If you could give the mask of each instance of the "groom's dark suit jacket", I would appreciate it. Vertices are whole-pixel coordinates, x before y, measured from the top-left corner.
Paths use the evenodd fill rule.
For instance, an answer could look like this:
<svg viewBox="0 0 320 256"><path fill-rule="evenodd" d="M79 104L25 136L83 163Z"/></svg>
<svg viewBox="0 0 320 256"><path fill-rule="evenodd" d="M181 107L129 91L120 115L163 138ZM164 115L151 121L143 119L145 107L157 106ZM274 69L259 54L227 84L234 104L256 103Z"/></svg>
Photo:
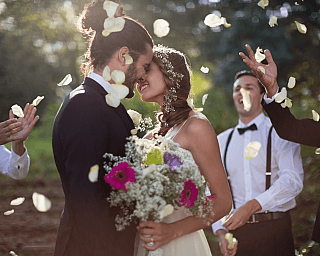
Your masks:
<svg viewBox="0 0 320 256"><path fill-rule="evenodd" d="M65 205L62 215L55 248L55 256L104 256L108 255L117 256L132 256L136 229L134 224L120 232L115 230L115 218L119 209L110 206L106 199L109 195L111 188L104 180L105 170L103 169L104 153L108 152L117 155L124 155L124 146L131 131L134 127L131 119L122 104L117 108L109 107L105 100L106 91L97 82L87 77L83 84L77 88L66 97L58 112L54 123L53 134L53 149L56 165L60 175L65 196ZM89 181L88 176L91 167L97 164L99 165L98 182L93 183Z"/></svg>
<svg viewBox="0 0 320 256"><path fill-rule="evenodd" d="M320 122L316 122L311 119L297 119L293 116L288 108L282 108L277 102L273 102L269 104L262 104L268 115L279 136L284 139L294 142L310 146L320 147ZM316 220L312 237L312 241L313 240L320 243L320 206L319 204Z"/></svg>

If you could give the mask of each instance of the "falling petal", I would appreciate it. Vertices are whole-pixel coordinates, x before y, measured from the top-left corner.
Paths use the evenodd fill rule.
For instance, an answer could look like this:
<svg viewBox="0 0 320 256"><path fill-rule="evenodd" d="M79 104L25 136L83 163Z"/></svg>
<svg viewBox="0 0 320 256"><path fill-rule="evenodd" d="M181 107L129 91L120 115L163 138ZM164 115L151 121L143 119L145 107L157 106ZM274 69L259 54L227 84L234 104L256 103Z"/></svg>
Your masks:
<svg viewBox="0 0 320 256"><path fill-rule="evenodd" d="M313 120L317 122L319 121L319 115L316 111L312 110Z"/></svg>
<svg viewBox="0 0 320 256"><path fill-rule="evenodd" d="M188 106L192 109L194 109L193 100L192 98L188 98L187 100Z"/></svg>
<svg viewBox="0 0 320 256"><path fill-rule="evenodd" d="M291 108L292 106L292 100L286 97L284 102L282 104L281 102L281 107L284 108L286 107Z"/></svg>
<svg viewBox="0 0 320 256"><path fill-rule="evenodd" d="M228 242L228 249L233 249L234 245L233 234L230 233L226 233L225 236L225 238Z"/></svg>
<svg viewBox="0 0 320 256"><path fill-rule="evenodd" d="M127 86L120 84L111 84L109 88L111 93L113 94L113 96L119 99L123 99L124 98L128 95L129 91L129 88Z"/></svg>
<svg viewBox="0 0 320 256"><path fill-rule="evenodd" d="M8 216L13 214L14 213L14 209L4 212L4 215Z"/></svg>
<svg viewBox="0 0 320 256"><path fill-rule="evenodd" d="M11 107L11 108L13 112L13 114L19 117L24 117L24 114L22 108L18 105L16 104Z"/></svg>
<svg viewBox="0 0 320 256"><path fill-rule="evenodd" d="M315 154L320 154L320 148L318 148L315 150Z"/></svg>
<svg viewBox="0 0 320 256"><path fill-rule="evenodd" d="M170 31L169 22L163 19L157 19L153 24L154 33L157 37L161 38L162 37L167 36Z"/></svg>
<svg viewBox="0 0 320 256"><path fill-rule="evenodd" d="M37 96L37 98L33 100L33 101L32 105L37 106L44 98L44 96Z"/></svg>
<svg viewBox="0 0 320 256"><path fill-rule="evenodd" d="M298 2L294 2L296 3L294 4L298 6L300 4Z"/></svg>
<svg viewBox="0 0 320 256"><path fill-rule="evenodd" d="M257 69L261 70L261 72L265 74L265 69L261 66L260 65Z"/></svg>
<svg viewBox="0 0 320 256"><path fill-rule="evenodd" d="M121 71L117 70L115 70L111 73L111 77L113 81L117 84L122 84L125 80L125 73Z"/></svg>
<svg viewBox="0 0 320 256"><path fill-rule="evenodd" d="M209 72L209 68L207 67L202 66L200 69L200 71L204 73L208 73Z"/></svg>
<svg viewBox="0 0 320 256"><path fill-rule="evenodd" d="M120 99L115 97L110 93L105 96L106 102L109 106L116 108L120 105Z"/></svg>
<svg viewBox="0 0 320 256"><path fill-rule="evenodd" d="M10 251L9 254L12 256L18 256L14 251Z"/></svg>
<svg viewBox="0 0 320 256"><path fill-rule="evenodd" d="M294 77L290 77L288 83L288 88L292 89L295 85L296 83L296 79Z"/></svg>
<svg viewBox="0 0 320 256"><path fill-rule="evenodd" d="M251 104L250 97L248 91L242 88L241 87L240 92L243 98L244 110L249 111L251 108Z"/></svg>
<svg viewBox="0 0 320 256"><path fill-rule="evenodd" d="M257 156L259 151L261 147L261 143L257 141L253 141L255 142L250 142L245 149L244 152L245 159L249 160Z"/></svg>
<svg viewBox="0 0 320 256"><path fill-rule="evenodd" d="M59 83L58 82L58 86L63 86L68 85L72 82L72 78L71 74L67 74L69 75L66 75L64 79Z"/></svg>
<svg viewBox="0 0 320 256"><path fill-rule="evenodd" d="M277 17L276 16L272 16L269 21L269 25L270 27L274 27L274 25L278 25L277 21Z"/></svg>
<svg viewBox="0 0 320 256"><path fill-rule="evenodd" d="M11 201L10 205L12 205L17 206L22 204L25 200L25 198L24 197L21 197L17 198Z"/></svg>
<svg viewBox="0 0 320 256"><path fill-rule="evenodd" d="M160 221L161 220L166 217L170 215L174 212L174 207L170 204L165 205L162 209L161 209L159 213L160 217Z"/></svg>
<svg viewBox="0 0 320 256"><path fill-rule="evenodd" d="M105 81L110 81L111 79L110 70L109 66L106 66L104 69L102 76Z"/></svg>
<svg viewBox="0 0 320 256"><path fill-rule="evenodd" d="M51 202L47 197L42 194L35 192L34 192L32 196L33 203L36 209L40 212L46 212L50 210L51 206Z"/></svg>
<svg viewBox="0 0 320 256"><path fill-rule="evenodd" d="M221 23L227 28L231 26L231 24L227 23L226 18L225 17L221 17Z"/></svg>
<svg viewBox="0 0 320 256"><path fill-rule="evenodd" d="M265 54L263 54L263 50L262 49L258 47L256 50L255 55L255 57L256 61L260 63L261 62L265 59Z"/></svg>
<svg viewBox="0 0 320 256"><path fill-rule="evenodd" d="M275 102L280 103L284 100L286 99L287 95L287 91L285 87L283 87L281 91L279 91L281 92L276 94L274 100L275 98Z"/></svg>
<svg viewBox="0 0 320 256"><path fill-rule="evenodd" d="M106 0L103 5L103 9L106 10L108 17L113 17L116 12L119 5L120 4L114 3L116 2Z"/></svg>
<svg viewBox="0 0 320 256"><path fill-rule="evenodd" d="M307 28L304 24L298 23L300 22L295 21L295 23L299 32L303 34L306 34L307 30Z"/></svg>
<svg viewBox="0 0 320 256"><path fill-rule="evenodd" d="M104 30L102 31L102 35L106 37L107 36L113 32L117 32L121 31L124 27L125 23L125 19L121 17L116 17L118 18L112 17L108 18L107 18L104 23Z"/></svg>
<svg viewBox="0 0 320 256"><path fill-rule="evenodd" d="M265 7L269 5L269 1L267 0L260 0L257 5L264 9L265 9Z"/></svg>
<svg viewBox="0 0 320 256"><path fill-rule="evenodd" d="M99 165L97 164L93 166L90 169L89 176L88 174L89 181L93 183L98 181L99 167Z"/></svg>
<svg viewBox="0 0 320 256"><path fill-rule="evenodd" d="M124 55L126 63L125 61L125 64L129 64L129 65L133 63L133 58L129 55Z"/></svg>
<svg viewBox="0 0 320 256"><path fill-rule="evenodd" d="M222 20L221 22L221 18L215 14L210 14L206 16L204 20L204 24L210 27L216 27L224 23L223 22Z"/></svg>
<svg viewBox="0 0 320 256"><path fill-rule="evenodd" d="M206 95L203 95L202 100L202 105L204 105L208 97L208 94L204 94Z"/></svg>

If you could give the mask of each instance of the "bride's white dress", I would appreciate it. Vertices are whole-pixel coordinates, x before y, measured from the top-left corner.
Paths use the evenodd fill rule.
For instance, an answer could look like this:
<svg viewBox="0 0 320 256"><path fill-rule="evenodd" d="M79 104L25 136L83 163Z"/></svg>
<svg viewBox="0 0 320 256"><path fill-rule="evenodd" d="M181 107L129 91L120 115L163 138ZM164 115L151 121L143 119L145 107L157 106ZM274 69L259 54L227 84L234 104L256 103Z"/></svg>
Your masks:
<svg viewBox="0 0 320 256"><path fill-rule="evenodd" d="M198 230L198 231L185 235L176 239L165 245L160 247L162 251L162 256L212 256L211 251L203 230ZM169 223L175 222L182 219L192 215L189 210L184 207L177 207L173 213L162 220L162 222ZM139 231L136 238L136 245L135 252L134 256L145 256L146 249L142 246L142 242L139 238ZM166 135L166 137L173 139L178 132L184 124L178 129L174 128L173 130ZM198 113L191 117L197 117L203 119L207 119L203 114Z"/></svg>

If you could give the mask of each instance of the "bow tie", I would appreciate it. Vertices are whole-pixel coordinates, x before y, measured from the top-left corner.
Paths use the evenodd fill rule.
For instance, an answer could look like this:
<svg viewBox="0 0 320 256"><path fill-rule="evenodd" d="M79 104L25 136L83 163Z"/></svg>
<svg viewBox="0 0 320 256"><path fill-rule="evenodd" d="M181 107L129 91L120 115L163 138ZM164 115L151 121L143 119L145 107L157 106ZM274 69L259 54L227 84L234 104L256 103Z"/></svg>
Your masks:
<svg viewBox="0 0 320 256"><path fill-rule="evenodd" d="M244 134L247 130L252 130L250 131L257 130L257 128L256 124L253 124L249 126L244 128L238 128L238 131L240 135Z"/></svg>

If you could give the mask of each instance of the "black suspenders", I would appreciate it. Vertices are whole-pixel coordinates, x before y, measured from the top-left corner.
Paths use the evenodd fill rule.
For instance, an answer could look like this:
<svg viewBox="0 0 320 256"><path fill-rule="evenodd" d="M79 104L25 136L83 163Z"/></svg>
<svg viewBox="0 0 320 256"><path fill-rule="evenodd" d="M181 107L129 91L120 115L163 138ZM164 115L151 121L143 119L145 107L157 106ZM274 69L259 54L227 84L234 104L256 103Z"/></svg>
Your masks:
<svg viewBox="0 0 320 256"><path fill-rule="evenodd" d="M266 173L266 190L270 188L271 184L271 135L273 126L271 126L269 130L267 146L267 150ZM230 176L227 170L226 165L226 159L228 147L230 143L234 130L233 128L229 135L226 143L226 147L224 152L223 161L226 173L228 180L229 185L232 197L232 201L234 209L235 209L235 205L233 193L230 181Z"/></svg>

